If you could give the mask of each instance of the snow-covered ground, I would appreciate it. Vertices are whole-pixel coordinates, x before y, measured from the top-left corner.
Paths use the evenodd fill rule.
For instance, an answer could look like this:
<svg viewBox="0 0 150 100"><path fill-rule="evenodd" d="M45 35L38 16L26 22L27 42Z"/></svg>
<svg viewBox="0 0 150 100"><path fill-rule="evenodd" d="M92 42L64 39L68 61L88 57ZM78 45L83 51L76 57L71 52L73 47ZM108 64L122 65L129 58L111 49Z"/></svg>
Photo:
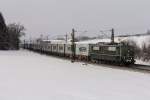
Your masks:
<svg viewBox="0 0 150 100"><path fill-rule="evenodd" d="M150 61L143 61L139 59L137 59L135 63L136 64L149 65L150 65Z"/></svg>
<svg viewBox="0 0 150 100"><path fill-rule="evenodd" d="M70 61L62 59L52 57L38 54L23 50L18 51L0 51L0 100L150 100L150 74L131 71L126 70L114 69L100 66L92 65L88 64L87 66L82 63L77 63L79 62L71 63Z"/></svg>

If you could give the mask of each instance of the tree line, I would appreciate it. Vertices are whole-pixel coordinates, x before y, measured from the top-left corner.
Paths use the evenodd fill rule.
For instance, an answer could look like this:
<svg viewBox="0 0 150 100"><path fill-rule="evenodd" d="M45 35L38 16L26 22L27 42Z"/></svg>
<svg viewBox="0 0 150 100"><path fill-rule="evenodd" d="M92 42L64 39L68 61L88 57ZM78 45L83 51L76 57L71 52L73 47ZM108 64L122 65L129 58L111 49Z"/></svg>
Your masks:
<svg viewBox="0 0 150 100"><path fill-rule="evenodd" d="M146 42L148 43L143 42L142 47L139 47L137 43L135 41L129 40L128 43L132 46L133 46L135 54L135 58L138 59L140 59L144 61L150 61L150 41Z"/></svg>
<svg viewBox="0 0 150 100"><path fill-rule="evenodd" d="M1 12L0 15L0 50L15 50L19 49L20 37L23 35L25 35L24 30L25 32L25 28L24 26L19 24L13 23L6 25L5 20Z"/></svg>
<svg viewBox="0 0 150 100"><path fill-rule="evenodd" d="M144 61L150 61L150 44L147 45L146 43L143 43L142 47L139 51L138 57L142 59Z"/></svg>

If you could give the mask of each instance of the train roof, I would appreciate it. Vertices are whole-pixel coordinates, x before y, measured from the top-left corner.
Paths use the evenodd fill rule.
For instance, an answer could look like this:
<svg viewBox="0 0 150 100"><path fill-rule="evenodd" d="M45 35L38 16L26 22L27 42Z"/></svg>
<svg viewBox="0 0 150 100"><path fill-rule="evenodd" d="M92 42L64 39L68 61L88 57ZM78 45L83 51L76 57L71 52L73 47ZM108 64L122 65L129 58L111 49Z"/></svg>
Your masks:
<svg viewBox="0 0 150 100"><path fill-rule="evenodd" d="M67 41L61 40L42 40L42 42L53 43L65 43Z"/></svg>
<svg viewBox="0 0 150 100"><path fill-rule="evenodd" d="M105 43L110 43L111 41L111 39L92 39L94 40L90 40L77 42L75 43L79 44L92 44ZM120 43L122 40L119 38L115 38L115 42L114 40L115 43Z"/></svg>
<svg viewBox="0 0 150 100"><path fill-rule="evenodd" d="M110 43L111 41L111 39L95 39L91 40L89 40L76 42L74 43L78 44L92 44L105 43ZM67 44L71 44L71 42L69 41L66 42L65 40L42 40L43 42L54 43ZM123 39L118 37L115 37L115 41L113 42L117 43L121 43L119 42L123 41Z"/></svg>

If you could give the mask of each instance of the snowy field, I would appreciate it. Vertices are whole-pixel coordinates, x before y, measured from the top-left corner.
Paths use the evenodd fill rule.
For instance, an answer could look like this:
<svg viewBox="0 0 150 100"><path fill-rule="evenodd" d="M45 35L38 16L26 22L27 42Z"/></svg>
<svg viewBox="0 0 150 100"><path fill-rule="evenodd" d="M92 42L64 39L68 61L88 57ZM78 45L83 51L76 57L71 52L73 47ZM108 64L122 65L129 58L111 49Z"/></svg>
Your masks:
<svg viewBox="0 0 150 100"><path fill-rule="evenodd" d="M125 70L108 68L100 66L92 65L85 65L82 63L71 63L70 61L56 58L35 53L23 50L18 51L0 51L0 100L150 100L150 74L131 71Z"/></svg>

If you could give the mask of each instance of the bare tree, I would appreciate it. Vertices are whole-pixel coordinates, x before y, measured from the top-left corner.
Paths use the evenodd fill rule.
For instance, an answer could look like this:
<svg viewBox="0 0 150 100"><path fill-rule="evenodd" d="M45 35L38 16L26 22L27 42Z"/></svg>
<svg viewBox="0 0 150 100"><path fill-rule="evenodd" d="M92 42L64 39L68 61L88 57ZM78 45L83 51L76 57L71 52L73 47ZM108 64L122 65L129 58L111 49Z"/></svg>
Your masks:
<svg viewBox="0 0 150 100"><path fill-rule="evenodd" d="M129 41L123 41L134 48L135 56L135 58L138 58L136 59L141 58L141 48L137 45L135 41L131 40L127 40Z"/></svg>
<svg viewBox="0 0 150 100"><path fill-rule="evenodd" d="M9 43L10 49L19 49L20 37L26 34L25 33L24 30L25 32L25 27L24 26L20 24L12 23L13 24L9 24L7 27L8 32L9 36Z"/></svg>
<svg viewBox="0 0 150 100"><path fill-rule="evenodd" d="M8 42L9 38L8 40L7 28L5 22L5 20L1 12L0 15L0 49L4 50L8 50L9 49Z"/></svg>

